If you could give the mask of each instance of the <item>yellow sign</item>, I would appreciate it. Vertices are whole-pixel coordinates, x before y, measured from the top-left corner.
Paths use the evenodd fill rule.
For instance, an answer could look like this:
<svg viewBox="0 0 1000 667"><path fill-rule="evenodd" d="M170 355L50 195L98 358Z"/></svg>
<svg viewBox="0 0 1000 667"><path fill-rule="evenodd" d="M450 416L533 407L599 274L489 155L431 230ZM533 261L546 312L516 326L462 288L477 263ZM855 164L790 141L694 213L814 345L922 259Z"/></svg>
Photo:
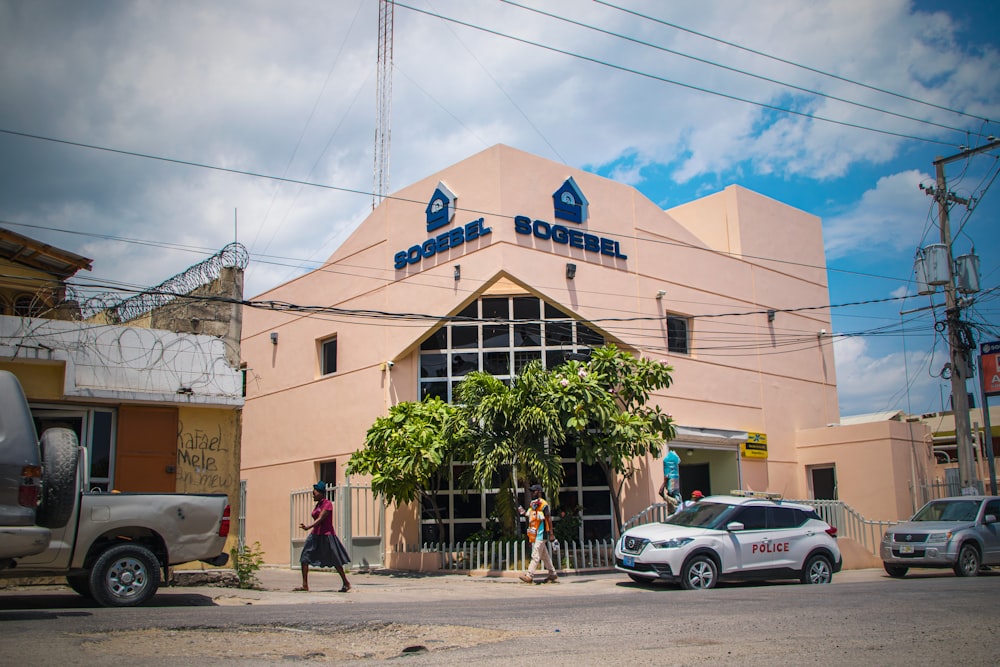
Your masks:
<svg viewBox="0 0 1000 667"><path fill-rule="evenodd" d="M748 440L740 445L740 450L742 458L755 459L768 459L766 434L760 433L748 432Z"/></svg>

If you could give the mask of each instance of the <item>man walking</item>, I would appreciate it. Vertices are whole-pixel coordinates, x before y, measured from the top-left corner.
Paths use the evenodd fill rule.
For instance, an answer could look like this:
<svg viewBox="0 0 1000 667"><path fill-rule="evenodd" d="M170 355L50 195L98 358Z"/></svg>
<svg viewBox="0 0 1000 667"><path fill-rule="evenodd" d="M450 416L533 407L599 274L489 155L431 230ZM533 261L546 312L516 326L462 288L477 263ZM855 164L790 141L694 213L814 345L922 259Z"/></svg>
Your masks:
<svg viewBox="0 0 1000 667"><path fill-rule="evenodd" d="M677 453L667 446L663 462L663 482L659 490L659 495L668 503L671 513L675 510L681 501L679 478L679 474L680 458Z"/></svg>
<svg viewBox="0 0 1000 667"><path fill-rule="evenodd" d="M533 576L538 567L540 560L548 570L547 582L555 582L559 580L552 562L549 545L555 538L552 529L552 522L549 504L542 497L542 487L536 483L529 488L533 497L527 512L522 507L517 508L521 516L527 516L528 524L527 536L532 548L531 560L526 573L519 576L524 583L534 583Z"/></svg>

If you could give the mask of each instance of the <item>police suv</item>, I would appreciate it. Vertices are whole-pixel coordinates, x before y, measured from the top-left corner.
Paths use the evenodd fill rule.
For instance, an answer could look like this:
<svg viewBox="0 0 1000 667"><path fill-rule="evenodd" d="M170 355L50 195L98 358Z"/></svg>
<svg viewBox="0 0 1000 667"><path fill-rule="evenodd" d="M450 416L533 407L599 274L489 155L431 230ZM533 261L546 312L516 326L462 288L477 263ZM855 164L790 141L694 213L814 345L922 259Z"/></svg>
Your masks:
<svg viewBox="0 0 1000 667"><path fill-rule="evenodd" d="M829 583L842 566L842 557L836 539L836 530L821 519L813 508L800 504L782 502L777 494L732 491L728 496L711 496L669 517L665 522L640 525L626 531L615 545L616 569L626 572L633 581L644 583L660 580L679 583L686 589L712 589L720 580L775 579L795 578L806 584Z"/></svg>

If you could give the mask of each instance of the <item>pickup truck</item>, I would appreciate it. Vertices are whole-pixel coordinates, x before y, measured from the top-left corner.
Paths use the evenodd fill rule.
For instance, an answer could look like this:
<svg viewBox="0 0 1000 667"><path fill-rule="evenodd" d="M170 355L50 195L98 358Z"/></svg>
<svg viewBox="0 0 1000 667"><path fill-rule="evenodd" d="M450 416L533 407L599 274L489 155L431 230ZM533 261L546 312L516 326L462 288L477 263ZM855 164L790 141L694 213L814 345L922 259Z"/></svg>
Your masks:
<svg viewBox="0 0 1000 667"><path fill-rule="evenodd" d="M0 370L0 470L18 469L20 476L0 475L0 502L17 494L20 512L14 511L17 526L0 525L3 545L21 545L7 549L0 545L0 578L64 576L71 589L103 606L138 606L150 600L170 567L200 560L216 567L229 562L224 549L230 526L230 508L226 494L127 493L88 491L86 449L79 446L75 432L65 428L49 428L37 439L24 394L14 374ZM0 523L12 523L0 507ZM38 538L33 541L24 536L15 540L11 536L22 533ZM25 516L33 516L33 525L26 525Z"/></svg>

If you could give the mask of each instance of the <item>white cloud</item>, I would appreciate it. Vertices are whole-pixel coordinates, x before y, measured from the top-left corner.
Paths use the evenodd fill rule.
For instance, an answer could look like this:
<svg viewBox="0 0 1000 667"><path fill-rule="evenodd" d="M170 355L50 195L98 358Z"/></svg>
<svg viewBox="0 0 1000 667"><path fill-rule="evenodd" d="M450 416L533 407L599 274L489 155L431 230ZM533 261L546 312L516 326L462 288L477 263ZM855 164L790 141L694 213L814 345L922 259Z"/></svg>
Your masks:
<svg viewBox="0 0 1000 667"><path fill-rule="evenodd" d="M943 392L950 393L947 382L938 376L947 358L947 346L935 346L933 355L925 350L910 351L905 354L901 351L874 352L865 338L837 338L834 344L841 415L846 416L899 409L918 414L941 409Z"/></svg>
<svg viewBox="0 0 1000 667"><path fill-rule="evenodd" d="M934 201L929 197L923 196L918 188L921 183L932 184L933 178L916 170L909 170L879 178L874 188L866 191L858 202L845 212L827 219L824 225L824 242L828 259L837 259L851 253L865 253L880 254L887 251L898 252L904 249L915 250L915 245L921 238L920 230L924 229L924 239L929 228L928 224L930 208Z"/></svg>

